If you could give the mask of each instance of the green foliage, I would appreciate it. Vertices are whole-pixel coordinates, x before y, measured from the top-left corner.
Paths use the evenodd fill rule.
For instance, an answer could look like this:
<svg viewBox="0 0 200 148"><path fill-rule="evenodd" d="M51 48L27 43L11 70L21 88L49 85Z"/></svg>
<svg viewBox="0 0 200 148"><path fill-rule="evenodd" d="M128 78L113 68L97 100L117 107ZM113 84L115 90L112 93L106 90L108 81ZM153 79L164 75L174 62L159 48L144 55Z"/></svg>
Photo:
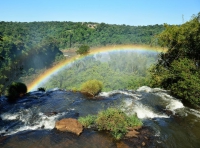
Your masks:
<svg viewBox="0 0 200 148"><path fill-rule="evenodd" d="M94 124L97 117L93 115L89 115L85 117L82 117L78 118L78 120L83 126L87 128L91 126L93 124Z"/></svg>
<svg viewBox="0 0 200 148"><path fill-rule="evenodd" d="M116 139L120 139L128 132L128 128L133 128L138 126L142 126L142 122L134 115L129 116L127 115L122 111L116 108L109 108L106 110L102 111L97 114L97 116L91 115L89 115L85 117L81 117L77 120L85 127L90 127L91 125L95 125L98 129L99 131L104 130L110 131L114 138Z"/></svg>
<svg viewBox="0 0 200 148"><path fill-rule="evenodd" d="M156 24L157 25L139 26L117 25L111 25L103 23L99 23L85 22L86 23L78 22L28 22L30 23L24 22L0 22L0 32L3 37L8 36L12 41L20 43L19 46L24 44L29 49L35 45L40 44L43 39L48 38L52 38L56 41L59 48L60 49L77 48L81 45L86 44L91 47L98 46L110 45L121 44L146 44L157 45L156 40L154 40L154 36L158 34L164 30L164 26Z"/></svg>
<svg viewBox="0 0 200 148"><path fill-rule="evenodd" d="M23 76L24 77L29 76L35 74L38 69L40 69L48 67L56 60L56 56L63 54L59 50L57 46L55 41L51 38L46 38L36 45L23 42L20 38L17 42L14 38L6 36L2 39L4 39L0 44L0 57L3 57L3 59L0 63L0 84L2 84L0 87L0 92L3 93L8 85L13 81L19 81L19 78Z"/></svg>
<svg viewBox="0 0 200 148"><path fill-rule="evenodd" d="M14 101L18 98L22 96L26 93L27 93L27 87L24 83L18 82L12 82L7 89L7 96L10 101Z"/></svg>
<svg viewBox="0 0 200 148"><path fill-rule="evenodd" d="M163 25L136 26L116 25L110 25L103 23L95 23L87 22L83 23L63 22L6 22L1 21L0 24L0 93L4 93L6 87L13 81L24 81L28 84L32 80L35 78L38 71L43 71L51 66L54 62L58 62L65 58L62 54L59 49L76 49L82 45L87 45L91 47L97 47L106 45L127 44L142 44L157 45L157 42L154 38L155 35L159 33L164 29ZM119 87L119 83L112 87L115 88ZM125 81L121 80L125 85ZM58 87L62 86L61 83ZM110 84L106 85L109 87ZM53 85L55 85L55 81Z"/></svg>
<svg viewBox="0 0 200 148"><path fill-rule="evenodd" d="M171 78L172 83L171 86L168 86L171 90L173 94L181 98L183 98L189 101L194 104L200 104L200 72L193 61L186 58L184 58L182 59L176 60L171 64L171 68L173 71Z"/></svg>
<svg viewBox="0 0 200 148"><path fill-rule="evenodd" d="M142 126L143 123L142 122L136 115L132 115L128 116L127 121L126 120L127 123L128 128L129 127L133 127Z"/></svg>
<svg viewBox="0 0 200 148"><path fill-rule="evenodd" d="M172 94L179 98L187 100L193 104L200 104L200 66L199 68L200 62L200 24L198 20L198 17L194 17L191 21L185 23L180 26L166 26L166 30L159 35L159 43L164 47L168 47L168 51L165 53L161 53L157 64L151 67L150 71L151 75L151 86L156 87L162 87L166 89L171 90Z"/></svg>
<svg viewBox="0 0 200 148"><path fill-rule="evenodd" d="M0 37L0 41L3 41L3 37L1 35Z"/></svg>
<svg viewBox="0 0 200 148"><path fill-rule="evenodd" d="M39 87L38 90L39 91L45 92L46 91L44 87Z"/></svg>
<svg viewBox="0 0 200 148"><path fill-rule="evenodd" d="M77 92L79 90L77 89L79 88L73 87L70 89L74 92Z"/></svg>
<svg viewBox="0 0 200 148"><path fill-rule="evenodd" d="M127 116L124 112L118 109L114 108L108 108L107 110L99 112L97 116L96 123L97 126L99 130L106 130L110 131L113 136L117 139L121 139L127 132L127 128L131 127L140 126L142 125L142 122L135 116L130 116L132 117Z"/></svg>
<svg viewBox="0 0 200 148"><path fill-rule="evenodd" d="M90 48L88 45L81 45L77 51L75 52L78 54L82 55L83 54L87 54L89 52Z"/></svg>
<svg viewBox="0 0 200 148"><path fill-rule="evenodd" d="M102 82L94 79L95 80L90 80L86 82L81 85L81 92L89 93L90 94L94 96L98 94L102 89L103 86Z"/></svg>

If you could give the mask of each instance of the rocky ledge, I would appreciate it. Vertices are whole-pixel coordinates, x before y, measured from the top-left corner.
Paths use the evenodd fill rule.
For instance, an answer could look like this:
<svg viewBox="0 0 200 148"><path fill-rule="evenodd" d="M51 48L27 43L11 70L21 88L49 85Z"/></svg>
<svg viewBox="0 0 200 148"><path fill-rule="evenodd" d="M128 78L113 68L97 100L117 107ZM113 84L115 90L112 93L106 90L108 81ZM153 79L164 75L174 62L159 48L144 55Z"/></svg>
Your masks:
<svg viewBox="0 0 200 148"><path fill-rule="evenodd" d="M154 145L156 141L156 139L154 135L153 134L154 132L148 127L143 127L138 126L140 127L130 128L129 127L128 132L123 139L119 140L116 141L116 147L119 148L127 148L136 147L140 148L145 147L150 147ZM70 132L75 134L79 136L83 131L83 126L79 123L77 119L69 118L64 118L66 119L61 119L61 120L56 122L55 127L57 130L66 132Z"/></svg>
<svg viewBox="0 0 200 148"><path fill-rule="evenodd" d="M73 133L77 135L80 135L81 134L83 130L83 126L78 122L78 120L71 118L65 118L67 119L63 119L61 120L56 122L55 127L57 130L61 131L65 131Z"/></svg>

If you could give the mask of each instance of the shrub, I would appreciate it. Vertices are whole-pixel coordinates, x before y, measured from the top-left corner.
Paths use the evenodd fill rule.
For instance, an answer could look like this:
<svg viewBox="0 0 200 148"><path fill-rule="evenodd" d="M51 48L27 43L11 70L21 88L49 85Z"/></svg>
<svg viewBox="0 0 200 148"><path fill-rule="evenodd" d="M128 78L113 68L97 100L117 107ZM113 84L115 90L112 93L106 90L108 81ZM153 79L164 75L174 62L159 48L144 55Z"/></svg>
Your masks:
<svg viewBox="0 0 200 148"><path fill-rule="evenodd" d="M46 91L45 88L41 87L39 87L38 90L39 91L45 92Z"/></svg>
<svg viewBox="0 0 200 148"><path fill-rule="evenodd" d="M117 139L121 139L127 132L127 129L130 127L141 126L142 124L142 122L134 115L129 117L122 111L118 109L114 108L108 108L107 110L99 112L96 120L96 124L98 129L101 130L106 130L110 131L113 136Z"/></svg>
<svg viewBox="0 0 200 148"><path fill-rule="evenodd" d="M101 112L98 114L98 118L96 119L96 123L99 130L106 130L111 131L111 133L116 139L120 139L127 131L126 124L125 119L126 121L125 117L126 118L125 114L123 112L113 108L110 108L106 110Z"/></svg>
<svg viewBox="0 0 200 148"><path fill-rule="evenodd" d="M102 89L103 84L102 83L101 81L95 80L90 80L82 84L81 88L81 92L91 94L93 96L97 95Z"/></svg>
<svg viewBox="0 0 200 148"><path fill-rule="evenodd" d="M120 139L128 132L128 128L133 128L137 126L142 126L142 122L134 115L130 116L128 116L122 111L118 109L114 108L108 108L107 110L99 112L97 116L91 115L89 115L85 117L80 117L78 120L84 127L88 127L92 125L95 125L98 129L99 131L104 130L110 131L112 135L113 135L115 139Z"/></svg>
<svg viewBox="0 0 200 148"><path fill-rule="evenodd" d="M142 124L141 120L135 115L130 115L132 116L128 116L127 120L126 120L128 127L132 127L141 126Z"/></svg>
<svg viewBox="0 0 200 148"><path fill-rule="evenodd" d="M79 90L75 87L73 87L72 86L71 91L76 92Z"/></svg>
<svg viewBox="0 0 200 148"><path fill-rule="evenodd" d="M77 120L85 127L88 127L93 124L95 123L96 118L97 117L93 115L89 115L85 117L81 117Z"/></svg>
<svg viewBox="0 0 200 148"><path fill-rule="evenodd" d="M88 45L81 45L77 51L75 52L78 54L82 55L83 54L87 54L89 52L90 48Z"/></svg>
<svg viewBox="0 0 200 148"><path fill-rule="evenodd" d="M8 98L10 101L14 101L18 98L22 96L26 93L27 93L27 87L24 83L18 82L12 82L11 85L10 84L6 91L6 94Z"/></svg>

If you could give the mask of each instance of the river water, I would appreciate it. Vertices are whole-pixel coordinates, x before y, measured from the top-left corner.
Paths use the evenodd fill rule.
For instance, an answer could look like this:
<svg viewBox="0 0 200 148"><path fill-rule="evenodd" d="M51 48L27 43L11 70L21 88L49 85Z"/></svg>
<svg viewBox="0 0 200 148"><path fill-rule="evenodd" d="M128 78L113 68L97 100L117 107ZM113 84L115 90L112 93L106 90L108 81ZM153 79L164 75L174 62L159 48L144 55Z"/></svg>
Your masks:
<svg viewBox="0 0 200 148"><path fill-rule="evenodd" d="M89 99L79 93L75 93L70 91L66 91L58 89L53 89L46 92L35 91L30 93L30 95L22 98L14 103L8 103L5 97L0 97L0 147L5 148L29 148L33 147L42 148L46 147L51 148L55 147L86 148L106 148L124 147L123 144L130 147L134 147L134 143L129 142L127 145L125 140L119 141L114 140L107 132L100 132L90 129L86 129L79 137L73 134L65 132L60 132L54 129L55 123L58 120L69 117L76 118L90 114L96 114L100 111L110 107L116 107L122 109L128 114L136 114L142 120L144 127L150 129L151 133L151 137L148 139L150 143L146 143L143 147L184 148L198 148L200 144L200 110L190 108L185 106L178 100L169 95L167 91L157 88L151 88L144 86L135 91L129 90L119 90L100 93L97 100Z"/></svg>

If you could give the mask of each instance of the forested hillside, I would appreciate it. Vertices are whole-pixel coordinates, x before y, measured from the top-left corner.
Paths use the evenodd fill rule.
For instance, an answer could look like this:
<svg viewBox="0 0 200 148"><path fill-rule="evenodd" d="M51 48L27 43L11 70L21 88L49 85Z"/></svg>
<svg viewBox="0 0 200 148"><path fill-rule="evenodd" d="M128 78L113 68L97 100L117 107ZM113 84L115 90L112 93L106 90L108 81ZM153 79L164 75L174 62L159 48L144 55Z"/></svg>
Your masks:
<svg viewBox="0 0 200 148"><path fill-rule="evenodd" d="M1 54L0 65L0 92L3 92L8 85L13 81L15 81L22 76L28 76L33 74L39 71L40 69L47 68L54 62L63 56L61 51L59 49L53 42L43 41L39 45L35 45L35 46L29 49L27 49L25 45L22 43L12 42L9 38L5 37L1 43L0 50Z"/></svg>
<svg viewBox="0 0 200 148"><path fill-rule="evenodd" d="M157 40L153 37L165 29L163 25L143 26L112 25L101 23L100 24L88 22L89 23L73 22L7 22L0 22L0 34L1 38L0 43L0 74L1 72L0 81L0 92L3 92L8 84L17 79L21 76L25 77L36 73L42 69L48 68L51 65L56 61L58 61L63 58L62 54L59 50L66 49L76 49L82 45L85 44L91 47L103 46L107 45L126 44L140 44L157 45Z"/></svg>
<svg viewBox="0 0 200 148"><path fill-rule="evenodd" d="M13 42L17 42L26 45L26 48L30 48L36 45L41 43L41 41L47 38L53 38L57 43L59 49L64 49L78 47L83 44L86 44L92 47L95 46L100 46L118 44L156 44L152 37L164 30L164 25L135 26L121 25L112 25L103 23L97 24L99 23L84 22L86 23L76 22L78 23L72 22L32 22L28 23L22 22L0 22L0 34L3 38L7 37L11 39Z"/></svg>

